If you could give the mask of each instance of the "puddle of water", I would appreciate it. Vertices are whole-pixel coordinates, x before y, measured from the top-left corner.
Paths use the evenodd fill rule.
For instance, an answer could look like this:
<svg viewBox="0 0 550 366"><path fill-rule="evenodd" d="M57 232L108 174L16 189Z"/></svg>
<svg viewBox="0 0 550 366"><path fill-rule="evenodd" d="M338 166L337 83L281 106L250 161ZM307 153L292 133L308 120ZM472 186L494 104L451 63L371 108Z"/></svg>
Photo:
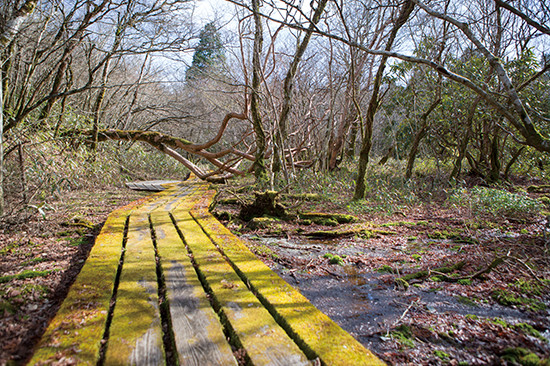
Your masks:
<svg viewBox="0 0 550 366"><path fill-rule="evenodd" d="M379 336L385 334L399 319L413 301L418 301L418 305L433 313L444 313L471 314L483 318L499 317L511 322L530 322L529 313L495 304L490 305L484 304L469 305L460 302L457 297L444 291L434 292L422 287L411 287L406 291L396 291L393 282L386 282L389 276L374 272L368 272L354 265L330 266L330 271L340 277L328 275L314 275L297 271L290 272L287 268L274 263L272 269L309 299L317 308L326 314L368 348L375 352L383 351L383 341ZM388 249L371 247L365 242L357 241L297 239L248 237L248 239L268 246L281 257L309 260L320 257L329 252L336 255L348 255L365 254L372 258L385 257L394 252ZM429 250L439 250L448 254L450 249L433 247ZM550 329L543 334L550 339Z"/></svg>

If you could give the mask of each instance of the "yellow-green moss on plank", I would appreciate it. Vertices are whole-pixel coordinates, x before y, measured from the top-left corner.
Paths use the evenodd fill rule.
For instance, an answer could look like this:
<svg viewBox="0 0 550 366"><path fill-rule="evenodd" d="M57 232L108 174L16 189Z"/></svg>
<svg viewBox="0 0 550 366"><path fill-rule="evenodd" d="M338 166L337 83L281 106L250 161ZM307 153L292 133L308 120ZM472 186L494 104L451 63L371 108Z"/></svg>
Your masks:
<svg viewBox="0 0 550 366"><path fill-rule="evenodd" d="M151 214L151 219L155 232L158 251L164 275L167 295L175 342L181 365L195 366L222 365L237 365L231 349L225 338L219 318L211 307L206 295L189 258L185 247L168 213L164 212L155 212Z"/></svg>
<svg viewBox="0 0 550 366"><path fill-rule="evenodd" d="M251 293L210 241L186 210L178 210L173 213L177 224L193 254L194 259L212 292L213 297L220 307L223 315L230 324L235 334L250 358L253 365L309 365L307 358L296 345L278 325L269 313L261 304L257 298Z"/></svg>
<svg viewBox="0 0 550 366"><path fill-rule="evenodd" d="M37 350L29 364L32 365L43 362L48 363L62 356L84 365L95 365L98 360L100 345L104 330L117 269L122 247L123 236L128 210L134 206L130 206L113 212L106 221L87 260L57 314L48 327L38 346Z"/></svg>
<svg viewBox="0 0 550 366"><path fill-rule="evenodd" d="M325 365L383 365L383 362L335 323L327 316L316 308L302 295L256 258L252 252L236 237L207 212L206 207L207 201L214 193L202 194L202 198L191 212L205 231L243 275L282 322L287 324L290 329L301 342L302 347L309 349L320 358Z"/></svg>
<svg viewBox="0 0 550 366"><path fill-rule="evenodd" d="M105 365L125 365L129 364L144 365L157 365L164 364L165 359L162 344L162 334L158 304L158 290L156 274L156 264L153 243L151 238L149 220L146 214L133 213L130 218L124 259L112 322L111 324L105 360Z"/></svg>

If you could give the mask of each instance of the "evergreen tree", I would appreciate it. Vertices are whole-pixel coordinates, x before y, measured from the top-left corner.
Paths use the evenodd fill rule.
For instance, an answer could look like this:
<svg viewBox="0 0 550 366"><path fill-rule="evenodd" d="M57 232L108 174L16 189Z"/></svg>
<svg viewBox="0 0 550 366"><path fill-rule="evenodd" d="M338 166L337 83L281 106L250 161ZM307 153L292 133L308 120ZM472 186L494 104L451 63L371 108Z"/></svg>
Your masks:
<svg viewBox="0 0 550 366"><path fill-rule="evenodd" d="M199 43L195 49L192 64L187 71L186 76L187 81L194 80L205 76L209 74L216 74L220 72L220 68L225 60L225 51L219 32L213 21L209 23L207 23L202 31L201 30Z"/></svg>

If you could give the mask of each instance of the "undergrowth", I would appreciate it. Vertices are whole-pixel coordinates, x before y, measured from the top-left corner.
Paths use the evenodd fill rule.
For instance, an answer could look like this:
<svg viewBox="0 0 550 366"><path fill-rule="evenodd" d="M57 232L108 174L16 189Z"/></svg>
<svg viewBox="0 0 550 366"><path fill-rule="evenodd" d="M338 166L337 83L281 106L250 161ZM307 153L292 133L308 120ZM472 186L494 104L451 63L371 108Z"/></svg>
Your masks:
<svg viewBox="0 0 550 366"><path fill-rule="evenodd" d="M26 143L21 150L15 149L7 156L5 164L6 175L4 184L8 207L8 212L16 212L22 208L33 209L43 211L47 209L47 203L60 197L63 192L101 187L106 188L115 186L122 187L126 181L157 179L172 179L181 180L186 175L187 171L182 165L159 151L140 144L120 144L107 142L99 145L95 155L84 145L73 145L65 141ZM37 141L43 137L36 135Z"/></svg>
<svg viewBox="0 0 550 366"><path fill-rule="evenodd" d="M478 186L469 190L466 188L458 188L452 191L447 201L449 204L469 209L472 214L477 214L493 216L497 217L502 216L510 218L514 217L518 218L526 217L540 212L543 207L539 201L521 193L512 193L502 189L490 188Z"/></svg>

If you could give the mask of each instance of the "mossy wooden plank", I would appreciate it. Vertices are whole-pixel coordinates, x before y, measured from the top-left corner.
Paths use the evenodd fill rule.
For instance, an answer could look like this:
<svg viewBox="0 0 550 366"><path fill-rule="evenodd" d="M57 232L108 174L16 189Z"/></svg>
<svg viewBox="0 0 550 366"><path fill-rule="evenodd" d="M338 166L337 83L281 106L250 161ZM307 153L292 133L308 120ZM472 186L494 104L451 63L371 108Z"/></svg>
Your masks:
<svg viewBox="0 0 550 366"><path fill-rule="evenodd" d="M171 320L176 345L181 365L214 366L237 365L231 349L225 338L219 318L211 307L206 295L189 258L185 247L168 213L164 212L156 212L150 215L156 237L157 247L164 275Z"/></svg>
<svg viewBox="0 0 550 366"><path fill-rule="evenodd" d="M95 365L98 359L100 346L103 335L122 247L124 230L128 211L132 206L111 213L107 219L93 247L87 260L55 317L50 323L38 346L38 349L28 365L52 362L62 357L79 364L86 365Z"/></svg>
<svg viewBox="0 0 550 366"><path fill-rule="evenodd" d="M192 191L192 187L181 186L175 186L162 192L164 193L158 201L155 207L151 208L150 212L160 211L163 212L169 212L175 208L188 195Z"/></svg>
<svg viewBox="0 0 550 366"><path fill-rule="evenodd" d="M293 334L303 349L307 350L308 357L318 356L325 365L383 365L383 362L335 323L331 319L316 308L302 295L289 285L261 261L235 236L212 216L208 212L204 207L204 200L203 207L197 206L198 209L191 212L203 229L238 269L262 299L264 303Z"/></svg>
<svg viewBox="0 0 550 366"><path fill-rule="evenodd" d="M162 344L162 334L159 309L158 308L158 291L155 256L153 244L151 237L148 216L142 213L134 213L130 218L124 259L112 322L110 328L105 361L105 365L160 365L165 363L165 359Z"/></svg>
<svg viewBox="0 0 550 366"><path fill-rule="evenodd" d="M173 213L177 224L193 254L194 259L199 268L201 275L211 289L214 300L219 304L222 315L231 326L239 341L243 345L253 365L307 365L311 364L306 357L267 311L255 296L251 293L186 210L178 210Z"/></svg>

